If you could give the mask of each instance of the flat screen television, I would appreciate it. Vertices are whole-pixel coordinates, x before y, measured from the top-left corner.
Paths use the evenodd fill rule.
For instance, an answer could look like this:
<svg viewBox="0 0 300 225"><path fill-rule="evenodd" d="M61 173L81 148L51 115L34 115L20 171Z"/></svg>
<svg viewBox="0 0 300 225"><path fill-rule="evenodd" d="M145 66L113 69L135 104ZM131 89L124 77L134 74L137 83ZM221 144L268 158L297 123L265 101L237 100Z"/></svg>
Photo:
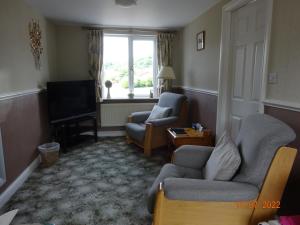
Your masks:
<svg viewBox="0 0 300 225"><path fill-rule="evenodd" d="M94 114L96 113L96 108L95 85L95 81L91 80L83 80L81 81L74 81L52 82L48 82L47 85L48 110L50 123L54 123L77 118Z"/></svg>

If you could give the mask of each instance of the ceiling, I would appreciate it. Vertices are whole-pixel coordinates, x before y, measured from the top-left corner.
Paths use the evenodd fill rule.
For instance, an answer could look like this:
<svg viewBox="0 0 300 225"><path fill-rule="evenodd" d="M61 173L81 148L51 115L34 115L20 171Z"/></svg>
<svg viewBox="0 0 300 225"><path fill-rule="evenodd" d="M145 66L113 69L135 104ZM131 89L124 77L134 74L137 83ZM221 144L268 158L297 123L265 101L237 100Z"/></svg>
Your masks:
<svg viewBox="0 0 300 225"><path fill-rule="evenodd" d="M123 8L116 5L114 0L24 0L39 11L48 18L60 23L83 24L95 25L111 27L124 27L147 28L177 28L182 27L191 22L201 14L219 1L220 0L138 0L137 5L130 8Z"/></svg>

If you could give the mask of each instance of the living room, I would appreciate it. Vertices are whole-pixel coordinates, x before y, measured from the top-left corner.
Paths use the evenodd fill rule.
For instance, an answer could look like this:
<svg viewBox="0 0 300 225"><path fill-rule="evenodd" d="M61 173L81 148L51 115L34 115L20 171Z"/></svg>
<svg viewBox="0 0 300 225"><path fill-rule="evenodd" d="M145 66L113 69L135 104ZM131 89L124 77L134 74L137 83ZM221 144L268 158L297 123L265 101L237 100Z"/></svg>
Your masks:
<svg viewBox="0 0 300 225"><path fill-rule="evenodd" d="M166 129L153 132L164 139L150 142L151 146L137 143L136 139L126 140L124 135L133 134L126 130L128 116L135 112L150 111L163 97L165 90L185 96L188 103L188 111L185 116L187 128L198 123L208 131L207 145L215 146L225 130L228 110L245 111L246 106L231 107L231 92L238 93L243 90L245 79L236 79L236 84L229 78L231 60L236 60L236 69L247 71L248 67L238 67L244 63L236 58L230 59L231 45L228 41L235 31L230 29L229 17L241 21L236 28L246 33L247 22L235 12L247 5L264 4L254 17L264 21L263 42L255 50L260 56L261 79L256 87L254 77L251 86L253 93L258 93L256 110L260 113L271 116L287 124L296 134L296 139L287 145L298 150L300 146L299 134L300 130L299 112L300 108L299 76L300 55L299 0L268 0L246 1L235 0L167 1L134 1L132 6L117 5L114 0L75 2L70 1L2 0L0 11L0 166L0 204L3 213L13 209L19 209L13 224L40 223L73 224L151 224L154 217L147 211L147 192L165 163L170 163L172 151ZM52 167L41 169L37 146L54 140L48 104L47 82L84 81L97 81L95 110L97 121L97 143L90 139L84 140L60 153L59 159ZM299 215L300 158L297 154L280 200L280 209L276 212L277 216ZM39 51L35 49L29 32L35 23L42 37L36 43ZM102 72L99 77L99 67L93 67L91 61L93 57L100 57ZM171 78L164 79L161 68L172 66ZM98 35L102 44L93 46L90 40ZM98 55L91 57L91 46L101 50ZM163 40L171 44L169 49L162 47ZM153 224L171 224L157 221ZM166 54L168 63L162 62ZM182 128L183 124L176 124L176 128ZM244 53L238 48L241 59ZM252 60L249 65L258 66ZM251 13L252 7L244 13ZM237 136L238 128L232 136ZM162 51L168 52L162 57ZM197 222L186 224L203 224Z"/></svg>

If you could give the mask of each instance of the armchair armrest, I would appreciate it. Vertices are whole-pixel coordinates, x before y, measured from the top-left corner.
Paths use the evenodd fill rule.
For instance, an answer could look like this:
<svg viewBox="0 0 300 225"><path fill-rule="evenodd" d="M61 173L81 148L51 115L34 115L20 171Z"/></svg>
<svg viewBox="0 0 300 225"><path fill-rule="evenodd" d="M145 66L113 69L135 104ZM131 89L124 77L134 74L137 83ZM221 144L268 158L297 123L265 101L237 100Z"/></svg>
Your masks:
<svg viewBox="0 0 300 225"><path fill-rule="evenodd" d="M178 117L172 116L173 117L169 117L160 119L150 120L152 121L147 121L147 123L153 124L152 125L157 127L160 126L164 126L174 123L178 120Z"/></svg>
<svg viewBox="0 0 300 225"><path fill-rule="evenodd" d="M250 184L228 181L216 181L196 179L180 178L166 178L163 183L163 187L165 195L168 199L176 200L191 201L207 201L230 202L245 201L256 200L258 196L259 192L258 188L255 186Z"/></svg>
<svg viewBox="0 0 300 225"><path fill-rule="evenodd" d="M185 145L180 147L173 153L173 162L175 165L192 168L195 169L199 169L203 168L211 154L214 148L215 147L201 146L189 145Z"/></svg>
<svg viewBox="0 0 300 225"><path fill-rule="evenodd" d="M132 113L129 117L129 122L136 123L141 123L145 122L145 121L149 116L151 113L151 111L144 111L140 112L136 112Z"/></svg>

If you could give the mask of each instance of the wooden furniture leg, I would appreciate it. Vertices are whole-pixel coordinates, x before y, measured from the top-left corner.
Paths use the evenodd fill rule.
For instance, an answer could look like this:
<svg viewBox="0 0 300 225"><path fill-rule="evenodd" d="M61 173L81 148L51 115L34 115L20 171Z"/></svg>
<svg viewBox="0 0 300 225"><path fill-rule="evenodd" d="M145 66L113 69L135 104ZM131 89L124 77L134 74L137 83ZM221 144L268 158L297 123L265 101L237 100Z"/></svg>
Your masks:
<svg viewBox="0 0 300 225"><path fill-rule="evenodd" d="M153 125L149 123L147 123L146 126L145 136L144 147L144 154L147 156L151 156L151 149L152 151L151 147L152 137Z"/></svg>

